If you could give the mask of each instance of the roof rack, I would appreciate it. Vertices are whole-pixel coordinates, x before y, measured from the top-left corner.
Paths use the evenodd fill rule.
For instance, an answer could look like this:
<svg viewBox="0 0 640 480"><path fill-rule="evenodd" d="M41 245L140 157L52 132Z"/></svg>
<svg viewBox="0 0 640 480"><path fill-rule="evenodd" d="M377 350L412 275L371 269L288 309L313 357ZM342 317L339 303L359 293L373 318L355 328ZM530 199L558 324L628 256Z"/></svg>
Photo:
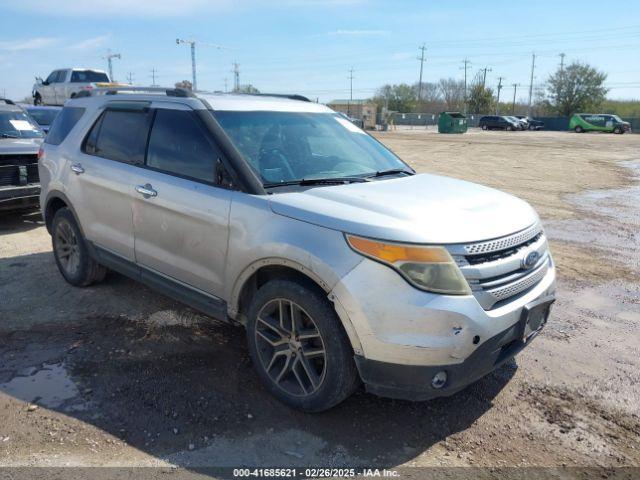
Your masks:
<svg viewBox="0 0 640 480"><path fill-rule="evenodd" d="M119 93L145 93L165 95L175 97L195 97L195 94L191 91L186 89L180 88L149 87L125 86L119 87L101 87L88 90L83 90L77 93L74 98L90 97L98 94L111 95L115 95Z"/></svg>
<svg viewBox="0 0 640 480"><path fill-rule="evenodd" d="M8 105L15 105L15 104L12 100L4 98L0 98L0 102L3 102Z"/></svg>
<svg viewBox="0 0 640 480"><path fill-rule="evenodd" d="M250 93L247 95L259 96L274 97L281 98L285 98L293 100L303 101L307 102L311 102L312 101L308 98L302 95L296 94L282 94L260 93Z"/></svg>

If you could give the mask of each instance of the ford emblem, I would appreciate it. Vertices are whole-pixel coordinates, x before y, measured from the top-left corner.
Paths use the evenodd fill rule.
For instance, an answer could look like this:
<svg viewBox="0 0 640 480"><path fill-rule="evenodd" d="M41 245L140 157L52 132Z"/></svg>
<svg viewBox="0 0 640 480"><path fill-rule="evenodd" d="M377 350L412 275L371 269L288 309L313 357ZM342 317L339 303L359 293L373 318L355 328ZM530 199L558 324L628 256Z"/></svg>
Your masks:
<svg viewBox="0 0 640 480"><path fill-rule="evenodd" d="M527 253L522 260L522 267L526 269L530 269L536 265L540 257L539 253L536 251L532 251L528 253Z"/></svg>

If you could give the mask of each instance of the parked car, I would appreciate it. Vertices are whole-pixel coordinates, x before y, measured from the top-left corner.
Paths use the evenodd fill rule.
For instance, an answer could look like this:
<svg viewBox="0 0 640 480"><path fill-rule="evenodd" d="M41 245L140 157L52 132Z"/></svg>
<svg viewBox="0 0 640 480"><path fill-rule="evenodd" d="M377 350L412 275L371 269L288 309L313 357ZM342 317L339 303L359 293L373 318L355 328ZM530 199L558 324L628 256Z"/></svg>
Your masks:
<svg viewBox="0 0 640 480"><path fill-rule="evenodd" d="M358 127L362 129L364 128L364 122L360 119L348 116L348 115L342 112L336 112L337 114L346 119Z"/></svg>
<svg viewBox="0 0 640 480"><path fill-rule="evenodd" d="M505 130L509 130L514 131L520 129L520 124L516 121L505 116L482 116L479 121L479 126L484 130L500 129Z"/></svg>
<svg viewBox="0 0 640 480"><path fill-rule="evenodd" d="M89 90L100 87L117 86L121 84L112 83L107 73L101 70L78 68L68 68L64 69L54 70L44 81L40 77L36 77L36 82L33 87L33 100L34 105L63 105L66 100L75 97L79 92Z"/></svg>
<svg viewBox="0 0 640 480"><path fill-rule="evenodd" d="M417 173L378 141L327 107L316 103L279 97L194 93L176 89L151 93L129 88L126 94L97 92L68 101L46 138L39 165L42 182L42 210L58 267L66 282L83 287L103 280L107 267L139 280L216 318L245 325L249 352L260 379L271 393L286 404L305 411L323 411L342 401L363 381L369 393L418 401L453 394L511 359L534 339L547 320L555 291L555 267L537 213L524 201L488 187L436 175Z"/></svg>
<svg viewBox="0 0 640 480"><path fill-rule="evenodd" d="M525 130L529 127L526 121L522 120L515 116L506 116L505 118L515 123L517 127L518 130Z"/></svg>
<svg viewBox="0 0 640 480"><path fill-rule="evenodd" d="M9 100L0 99L0 210L5 211L32 207L37 205L40 191L37 160L38 152L44 134L32 118L27 115L24 110Z"/></svg>
<svg viewBox="0 0 640 480"><path fill-rule="evenodd" d="M53 122L62 109L61 107L53 106L36 106L26 105L23 107L26 111L36 122L45 133L48 133L50 127Z"/></svg>
<svg viewBox="0 0 640 480"><path fill-rule="evenodd" d="M540 130L544 128L544 124L542 121L536 120L532 118L527 116L518 115L515 117L522 121L526 121L527 129L532 130Z"/></svg>
<svg viewBox="0 0 640 480"><path fill-rule="evenodd" d="M579 133L591 131L597 131L620 134L631 131L631 123L624 121L617 115L605 114L589 114L579 113L572 116L570 120L569 129Z"/></svg>

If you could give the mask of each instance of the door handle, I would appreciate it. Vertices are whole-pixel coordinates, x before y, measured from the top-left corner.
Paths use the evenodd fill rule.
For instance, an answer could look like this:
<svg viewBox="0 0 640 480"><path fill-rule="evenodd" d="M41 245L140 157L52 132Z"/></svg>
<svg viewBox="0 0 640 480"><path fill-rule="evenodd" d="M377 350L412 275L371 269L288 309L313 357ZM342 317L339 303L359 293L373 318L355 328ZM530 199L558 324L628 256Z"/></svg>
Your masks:
<svg viewBox="0 0 640 480"><path fill-rule="evenodd" d="M152 197L156 197L157 195L157 191L153 189L152 185L148 184L143 185L139 185L135 187L135 190L146 198Z"/></svg>
<svg viewBox="0 0 640 480"><path fill-rule="evenodd" d="M85 171L81 164L77 163L70 165L70 169L77 175L79 175L85 172Z"/></svg>

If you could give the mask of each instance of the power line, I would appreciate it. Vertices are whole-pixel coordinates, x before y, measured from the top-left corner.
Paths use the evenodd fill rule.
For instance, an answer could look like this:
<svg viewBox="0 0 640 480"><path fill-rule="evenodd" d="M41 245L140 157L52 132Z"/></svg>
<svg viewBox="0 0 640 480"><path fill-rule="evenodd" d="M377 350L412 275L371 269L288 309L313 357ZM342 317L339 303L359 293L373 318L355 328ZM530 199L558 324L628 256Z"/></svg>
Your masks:
<svg viewBox="0 0 640 480"><path fill-rule="evenodd" d="M536 53L532 54L532 60L531 73L529 89L528 105L527 114L529 116L531 116L532 101L533 87L534 73L535 69L535 65Z"/></svg>
<svg viewBox="0 0 640 480"><path fill-rule="evenodd" d="M520 84L516 83L512 84L512 85L514 89L513 99L512 108L512 114L516 113L515 112L516 94L518 86L520 86Z"/></svg>
<svg viewBox="0 0 640 480"><path fill-rule="evenodd" d="M503 88L502 81L506 78L501 76L499 77L498 78L499 82L497 88L497 92L496 111L496 115L499 115L499 111L500 107L499 105L501 88L502 89Z"/></svg>
<svg viewBox="0 0 640 480"><path fill-rule="evenodd" d="M110 49L105 57L107 60L108 64L108 68L110 81L115 81L113 74L113 70L112 61L114 59L121 59L121 54L117 53L118 54L111 53Z"/></svg>
<svg viewBox="0 0 640 480"><path fill-rule="evenodd" d="M420 60L420 69L418 87L418 101L421 101L422 89L423 67L425 56L424 58L426 48L424 44L418 49L421 50L421 56L417 58Z"/></svg>
<svg viewBox="0 0 640 480"><path fill-rule="evenodd" d="M467 89L467 72L468 68L471 63L468 59L464 59L462 63L463 63L464 73L464 112L466 115L467 111L468 104Z"/></svg>

